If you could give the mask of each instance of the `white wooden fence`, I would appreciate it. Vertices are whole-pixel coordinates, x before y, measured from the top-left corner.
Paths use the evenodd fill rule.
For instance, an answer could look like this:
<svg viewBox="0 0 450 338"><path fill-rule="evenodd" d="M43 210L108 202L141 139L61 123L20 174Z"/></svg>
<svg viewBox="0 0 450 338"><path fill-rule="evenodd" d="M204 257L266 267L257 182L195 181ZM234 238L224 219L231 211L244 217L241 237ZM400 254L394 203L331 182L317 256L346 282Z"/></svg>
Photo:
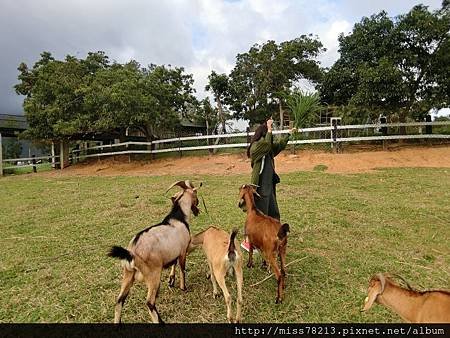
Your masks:
<svg viewBox="0 0 450 338"><path fill-rule="evenodd" d="M243 148L248 146L248 142L239 142L233 143L190 146L182 146L183 142L216 139L248 138L254 134L253 132L242 132L229 134L198 136L193 136L158 140L151 142L127 142L96 146L72 151L72 159L77 157L84 158L108 156L120 155L143 154L153 154L188 151L227 148ZM424 134L420 133L401 135L382 135L342 137L340 133L351 130L360 130L360 134L365 132L367 135L369 130L379 130L383 128L414 127L420 128L428 126L437 127L450 125L450 121L444 121L440 122L424 122L402 123L373 124L351 125L332 125L328 126L298 129L300 139L289 141L288 144L323 144L330 143L331 147L336 149L341 144L347 142L357 142L418 139L433 139L450 140L450 134ZM17 162L44 160L52 161L52 166L59 163L55 161L61 156L55 156L53 151L52 156L47 156L26 158L2 159L1 144L1 133L0 135L0 175L2 175L4 169L17 168ZM308 138L310 134L315 132L324 132L330 136L320 138ZM291 132L291 130L281 130L272 132L275 134L286 134ZM127 149L133 146L146 146L148 149ZM35 167L39 165L32 163L21 165L21 167ZM172 145L172 147L158 149L166 144ZM3 163L12 163L15 164L4 167ZM125 148L125 150L114 150L120 147Z"/></svg>
<svg viewBox="0 0 450 338"><path fill-rule="evenodd" d="M90 152L85 155L81 155L82 158L122 155L141 154L156 154L163 153L228 148L240 148L248 146L248 142L191 146L182 146L183 141L192 141L225 138L230 139L248 137L252 136L255 132L242 132L238 133L200 136L193 136L158 140L151 142L126 142L89 147L83 151ZM348 142L355 142L397 140L426 139L450 139L450 134L428 134L386 135L347 137L341 137L337 131L352 130L363 130L371 129L378 130L383 127L387 128L406 127L444 126L450 125L450 121L445 121L441 122L424 122L402 123L372 124L355 125L329 126L299 129L297 133L307 135L312 132L330 132L330 137L316 139L312 138L306 139L302 136L301 139L289 141L288 144L307 144L330 143L333 148L341 143ZM144 149L113 150L119 147L124 148L128 148L132 146L146 146L151 149ZM158 145L170 143L176 145L171 147L162 149L158 149ZM275 134L286 134L291 132L291 130L280 130L272 132ZM76 156L84 150L74 150L71 156ZM94 150L101 150L101 152L90 153Z"/></svg>

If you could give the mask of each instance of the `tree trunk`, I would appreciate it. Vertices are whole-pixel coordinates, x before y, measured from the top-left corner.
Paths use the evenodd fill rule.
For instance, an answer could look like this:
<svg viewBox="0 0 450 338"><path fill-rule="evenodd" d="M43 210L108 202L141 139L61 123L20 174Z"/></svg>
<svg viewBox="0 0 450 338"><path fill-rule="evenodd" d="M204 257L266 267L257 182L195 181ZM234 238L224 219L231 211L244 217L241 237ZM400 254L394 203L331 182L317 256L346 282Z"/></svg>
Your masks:
<svg viewBox="0 0 450 338"><path fill-rule="evenodd" d="M219 113L219 121L222 127L222 133L225 134L226 132L225 120L224 115L223 108L222 104L220 100L216 98L217 105ZM215 142L215 146L216 145L219 143L220 139L221 138L217 138ZM217 148L214 148L213 151L214 155L217 151Z"/></svg>
<svg viewBox="0 0 450 338"><path fill-rule="evenodd" d="M406 117L407 113L405 112L400 112L399 115L399 122L401 123L405 123L406 121ZM404 126L400 126L399 131L400 135L406 135L406 127Z"/></svg>
<svg viewBox="0 0 450 338"><path fill-rule="evenodd" d="M220 100L216 100L217 102L219 113L219 121L221 122L222 126L222 132L225 133L226 133L226 130L225 119L222 104Z"/></svg>
<svg viewBox="0 0 450 338"><path fill-rule="evenodd" d="M282 101L283 100L279 99L279 108L280 124L280 130L282 130L284 126L284 112L282 108Z"/></svg>

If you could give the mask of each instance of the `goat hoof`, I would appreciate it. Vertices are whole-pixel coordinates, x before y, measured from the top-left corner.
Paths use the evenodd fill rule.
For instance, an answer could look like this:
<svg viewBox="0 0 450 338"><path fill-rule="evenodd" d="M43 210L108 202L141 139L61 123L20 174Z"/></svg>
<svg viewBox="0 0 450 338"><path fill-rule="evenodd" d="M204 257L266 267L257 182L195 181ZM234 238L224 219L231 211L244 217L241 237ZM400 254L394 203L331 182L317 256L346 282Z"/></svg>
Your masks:
<svg viewBox="0 0 450 338"><path fill-rule="evenodd" d="M171 277L169 277L168 286L171 288L175 286L175 278Z"/></svg>
<svg viewBox="0 0 450 338"><path fill-rule="evenodd" d="M211 278L211 274L209 273L206 274L206 279L210 279Z"/></svg>
<svg viewBox="0 0 450 338"><path fill-rule="evenodd" d="M253 263L248 263L247 266L247 268L253 268L254 267Z"/></svg>
<svg viewBox="0 0 450 338"><path fill-rule="evenodd" d="M219 293L213 293L213 298L215 299L219 297L220 296Z"/></svg>
<svg viewBox="0 0 450 338"><path fill-rule="evenodd" d="M275 304L281 304L282 302L283 301L279 298L276 298Z"/></svg>
<svg viewBox="0 0 450 338"><path fill-rule="evenodd" d="M180 288L183 292L187 292L187 288L186 287L182 288L180 286Z"/></svg>

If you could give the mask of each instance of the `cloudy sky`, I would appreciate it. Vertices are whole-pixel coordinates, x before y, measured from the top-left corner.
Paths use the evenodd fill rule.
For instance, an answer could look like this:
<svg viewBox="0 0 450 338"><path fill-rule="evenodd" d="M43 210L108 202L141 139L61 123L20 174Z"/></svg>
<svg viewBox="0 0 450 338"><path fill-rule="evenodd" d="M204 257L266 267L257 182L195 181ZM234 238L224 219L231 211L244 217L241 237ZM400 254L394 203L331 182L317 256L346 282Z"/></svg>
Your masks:
<svg viewBox="0 0 450 338"><path fill-rule="evenodd" d="M88 51L105 51L113 61L124 62L134 59L144 65L152 63L182 66L194 76L198 96L203 98L207 76L212 70L228 73L233 67L236 54L248 51L251 45L272 39L279 42L295 38L302 34L312 33L318 36L328 51L319 58L324 66L331 66L338 56L337 35L350 32L355 22L359 22L363 16L369 16L384 9L392 16L404 13L420 1L398 0L198 0L0 0L0 113L21 113L22 97L16 95L12 87L17 81L17 67L21 61L32 67L42 51L49 51L57 58L63 58L67 53L84 59ZM439 8L442 0L421 0L432 9Z"/></svg>

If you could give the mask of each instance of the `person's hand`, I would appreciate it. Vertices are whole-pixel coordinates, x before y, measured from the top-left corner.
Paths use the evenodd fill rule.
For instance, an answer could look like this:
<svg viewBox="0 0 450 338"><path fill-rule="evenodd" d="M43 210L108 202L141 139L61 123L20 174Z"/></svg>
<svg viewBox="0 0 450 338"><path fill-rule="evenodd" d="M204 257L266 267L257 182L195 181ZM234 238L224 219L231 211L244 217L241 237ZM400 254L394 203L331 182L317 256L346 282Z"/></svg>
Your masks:
<svg viewBox="0 0 450 338"><path fill-rule="evenodd" d="M269 118L266 123L267 124L268 132L272 132L273 126L273 119L271 118Z"/></svg>

